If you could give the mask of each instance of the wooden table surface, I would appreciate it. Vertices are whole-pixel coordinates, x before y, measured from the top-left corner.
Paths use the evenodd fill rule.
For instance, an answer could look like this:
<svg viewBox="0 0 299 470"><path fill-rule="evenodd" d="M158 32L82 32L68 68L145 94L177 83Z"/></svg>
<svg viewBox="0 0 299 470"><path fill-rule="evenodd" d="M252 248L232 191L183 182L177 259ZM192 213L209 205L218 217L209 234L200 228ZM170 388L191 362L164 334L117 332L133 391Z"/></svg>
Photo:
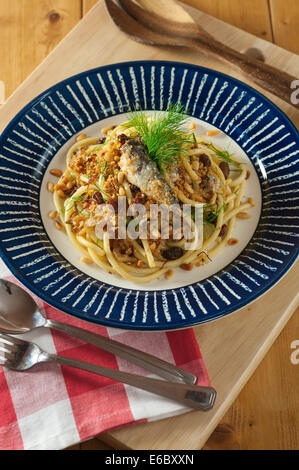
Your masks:
<svg viewBox="0 0 299 470"><path fill-rule="evenodd" d="M298 420L298 366L293 365L290 360L292 342L298 338L298 309L280 335L266 356L205 445L204 449L293 449L299 449L299 437L295 425ZM5 92L6 99L17 87L75 25L98 0L0 0L0 102ZM298 54L299 50L298 34L299 18L299 4L297 0L184 0L188 4L198 8L207 13ZM97 439L72 447L76 449L94 450L111 448ZM72 57L66 59L71 61Z"/></svg>

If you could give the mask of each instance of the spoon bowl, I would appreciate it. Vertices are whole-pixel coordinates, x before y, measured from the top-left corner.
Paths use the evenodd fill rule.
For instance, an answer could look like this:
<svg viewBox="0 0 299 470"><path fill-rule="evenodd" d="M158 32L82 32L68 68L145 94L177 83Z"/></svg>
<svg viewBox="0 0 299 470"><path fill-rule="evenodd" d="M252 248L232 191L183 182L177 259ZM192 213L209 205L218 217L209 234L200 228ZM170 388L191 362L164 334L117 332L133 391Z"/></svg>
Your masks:
<svg viewBox="0 0 299 470"><path fill-rule="evenodd" d="M298 109L299 103L290 102L290 88L296 77L275 68L250 55L246 55L227 46L213 37L198 25L185 9L174 0L119 0L104 0L108 12L116 26L123 32L139 42L152 45L175 46L185 46L201 52L229 64L259 86L277 96Z"/></svg>
<svg viewBox="0 0 299 470"><path fill-rule="evenodd" d="M42 314L32 296L21 287L7 280L0 279L0 333L15 335L25 333L37 328L42 327L52 328L58 331L69 334L88 343L92 344L109 352L115 354L160 376L168 380L190 384L196 383L197 379L195 375L161 359L116 341L78 327L48 319Z"/></svg>
<svg viewBox="0 0 299 470"><path fill-rule="evenodd" d="M169 38L167 35L161 34L148 28L127 13L119 4L112 0L105 0L105 5L108 13L115 24L122 32L132 37L135 41L150 45L169 46L184 46L184 41L176 40L174 44L174 38Z"/></svg>
<svg viewBox="0 0 299 470"><path fill-rule="evenodd" d="M186 10L174 0L137 0L119 0L120 6L133 18L147 28L157 33L161 33L168 36L172 36L178 39L181 38L197 38L198 34L205 36L203 37L211 38L210 34L200 27Z"/></svg>
<svg viewBox="0 0 299 470"><path fill-rule="evenodd" d="M0 279L0 330L4 333L17 334L21 334L46 324L47 320L40 311L36 303L30 294L29 294L22 288L7 280Z"/></svg>

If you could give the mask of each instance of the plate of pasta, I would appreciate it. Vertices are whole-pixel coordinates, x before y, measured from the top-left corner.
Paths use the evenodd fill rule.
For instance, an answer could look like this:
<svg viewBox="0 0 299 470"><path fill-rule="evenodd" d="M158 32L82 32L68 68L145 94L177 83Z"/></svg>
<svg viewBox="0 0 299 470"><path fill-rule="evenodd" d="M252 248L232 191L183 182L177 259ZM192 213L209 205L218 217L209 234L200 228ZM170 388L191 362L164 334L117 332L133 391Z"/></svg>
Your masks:
<svg viewBox="0 0 299 470"><path fill-rule="evenodd" d="M287 271L296 260L298 249L298 140L296 129L282 112L265 97L241 82L215 71L183 63L142 61L110 65L82 73L54 86L27 105L7 127L0 138L1 184L0 250L2 258L19 280L46 302L67 313L102 325L128 329L161 330L185 328L224 316L251 302L271 288Z"/></svg>

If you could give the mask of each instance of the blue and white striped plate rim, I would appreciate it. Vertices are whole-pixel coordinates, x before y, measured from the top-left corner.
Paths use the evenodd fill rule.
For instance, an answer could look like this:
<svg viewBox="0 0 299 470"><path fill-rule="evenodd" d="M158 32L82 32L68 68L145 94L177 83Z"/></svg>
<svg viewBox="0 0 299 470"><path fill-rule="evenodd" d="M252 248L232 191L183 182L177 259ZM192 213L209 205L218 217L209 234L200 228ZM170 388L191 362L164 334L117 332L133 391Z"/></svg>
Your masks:
<svg viewBox="0 0 299 470"><path fill-rule="evenodd" d="M292 266L298 256L298 202L299 146L298 133L286 116L268 99L247 85L222 73L190 64L162 61L136 61L110 65L87 71L67 79L44 92L22 109L6 128L0 138L0 243L1 257L15 276L33 292L49 304L60 310L85 320L111 327L146 330L164 330L184 328L220 318L248 304L269 290ZM77 269L59 253L48 237L41 219L39 198L42 179L53 157L66 142L89 126L108 117L124 113L133 106L151 110L165 109L172 102L183 103L188 114L207 122L218 128L239 144L252 162L260 179L263 197L263 206L258 228L245 250L224 269L203 281L179 288L156 291L119 288L91 278Z"/></svg>

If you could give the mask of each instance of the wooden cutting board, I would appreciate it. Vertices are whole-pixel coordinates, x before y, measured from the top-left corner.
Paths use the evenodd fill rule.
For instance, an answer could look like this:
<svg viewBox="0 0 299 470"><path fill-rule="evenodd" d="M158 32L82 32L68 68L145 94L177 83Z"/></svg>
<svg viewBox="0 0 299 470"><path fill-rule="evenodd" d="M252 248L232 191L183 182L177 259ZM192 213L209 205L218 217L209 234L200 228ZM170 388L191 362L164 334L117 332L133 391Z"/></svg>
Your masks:
<svg viewBox="0 0 299 470"><path fill-rule="evenodd" d="M252 304L221 320L200 326L195 329L211 380L218 393L218 398L214 409L207 413L193 412L181 416L152 423L141 424L100 435L101 439L117 448L146 449L200 449L221 419L268 350L298 305L298 288L299 268L298 262L279 283L268 293ZM250 82L231 69L217 61L186 49L150 47L134 42L118 31L108 18L102 0L55 49L15 92L0 110L0 132L24 105L42 91L61 80L76 73L98 66L120 61L144 59L173 60L189 62L209 67L232 75L254 86ZM262 50L267 62L294 75L299 71L299 60L298 56L214 18L190 8L190 12L207 31L226 44L240 51L254 47ZM295 125L299 125L299 113L292 107L267 93L264 93L271 99L288 115ZM264 393L274 393L271 389Z"/></svg>

